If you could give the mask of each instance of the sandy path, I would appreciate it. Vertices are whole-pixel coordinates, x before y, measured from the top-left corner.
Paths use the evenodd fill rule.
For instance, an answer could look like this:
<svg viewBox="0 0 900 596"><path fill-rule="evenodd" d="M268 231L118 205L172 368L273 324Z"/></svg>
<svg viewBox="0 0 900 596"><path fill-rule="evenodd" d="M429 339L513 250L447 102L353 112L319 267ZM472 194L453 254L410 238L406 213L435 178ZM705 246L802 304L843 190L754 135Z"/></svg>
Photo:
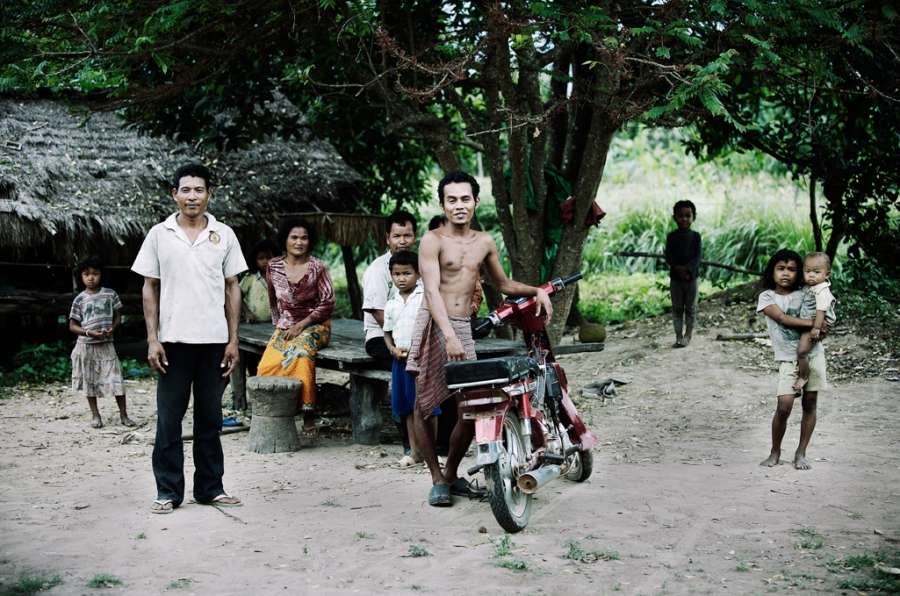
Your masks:
<svg viewBox="0 0 900 596"><path fill-rule="evenodd" d="M562 357L575 396L583 383L605 376L629 377L632 382L605 404L583 398L578 405L601 441L595 453L595 475L583 485L559 480L539 492L528 529L512 537L513 554L495 558L494 540L504 536L487 504L455 498L452 509L427 507L428 475L388 468L399 455L399 446L353 447L342 434L322 437L316 447L291 454L262 455L245 452L246 434L225 435L226 488L244 499L245 507L224 509L188 504L170 515L152 515L147 508L155 493L150 461L155 385L149 380L130 386L131 417L146 424L132 442L121 444L126 431L116 424L93 432L85 403L69 391L46 387L19 392L0 402L0 429L5 437L0 467L0 593L20 574L59 574L63 581L47 594L102 593L85 585L98 573L110 573L125 583L111 589L131 594L157 594L167 589L183 594L340 593L476 593L611 594L763 593L774 589L796 593L842 593L827 566L830 558L896 548L887 540L900 538L900 414L900 386L877 378L838 385L820 397L818 426L808 453L813 470L800 472L785 464L767 470L756 465L767 455L774 385L766 353L755 345L714 342L714 331L697 336L690 349L670 350L667 321L659 320L619 329L609 337L607 352ZM564 558L571 538L587 553L618 555L618 560ZM785 439L786 456L797 446L799 403ZM497 567L497 563L524 560L529 572ZM100 405L108 422L116 410L110 400ZM411 557L411 548L431 556Z"/></svg>

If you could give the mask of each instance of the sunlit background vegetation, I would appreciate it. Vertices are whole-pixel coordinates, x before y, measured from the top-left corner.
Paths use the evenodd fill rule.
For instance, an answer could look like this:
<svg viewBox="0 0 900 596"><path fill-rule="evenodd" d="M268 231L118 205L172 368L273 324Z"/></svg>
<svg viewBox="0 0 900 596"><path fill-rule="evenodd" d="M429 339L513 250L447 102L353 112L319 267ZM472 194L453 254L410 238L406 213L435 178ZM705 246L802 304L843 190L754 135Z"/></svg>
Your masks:
<svg viewBox="0 0 900 596"><path fill-rule="evenodd" d="M617 134L610 152L597 201L607 215L591 233L585 248L579 307L583 315L591 322L624 321L664 313L669 305L668 268L661 259L617 256L619 252L662 253L667 233L673 230L672 207L677 200L689 199L697 205L697 218L693 228L703 236L705 260L760 272L771 255L782 247L804 254L815 247L809 215L809 192L807 179L794 180L775 160L758 153L733 154L729 158L703 163L687 153L680 142L683 131L632 126ZM842 287L854 286L853 298L848 294L843 302L856 313L892 316L897 310L882 298L898 291L897 284L845 261L847 252L842 249L833 265L832 280L838 293ZM759 279L755 276L704 265L701 269L701 298L716 291ZM483 179L482 202L478 212L479 223L497 239L506 272L510 272L488 179ZM338 288L347 287L338 247L329 247L323 251ZM407 207L419 217L420 234L424 232L431 217L440 213L435 194L435 201L418 207ZM359 249L359 277L377 252L373 244ZM339 291L337 312L344 316L351 314L346 292Z"/></svg>

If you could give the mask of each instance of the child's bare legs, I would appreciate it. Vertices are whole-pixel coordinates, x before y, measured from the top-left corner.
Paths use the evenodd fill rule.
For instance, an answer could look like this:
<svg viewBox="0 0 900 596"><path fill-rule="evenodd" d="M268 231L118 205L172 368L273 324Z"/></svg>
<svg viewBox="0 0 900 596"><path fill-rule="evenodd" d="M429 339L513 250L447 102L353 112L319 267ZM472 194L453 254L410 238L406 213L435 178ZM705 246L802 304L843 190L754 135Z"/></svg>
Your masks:
<svg viewBox="0 0 900 596"><path fill-rule="evenodd" d="M414 414L412 413L403 416L409 436L410 448L410 454L416 463L422 463L424 460L424 454L419 448L417 439L415 433L415 427ZM438 419L435 415L430 418L432 436L436 437Z"/></svg>
<svg viewBox="0 0 900 596"><path fill-rule="evenodd" d="M803 470L811 468L805 459L806 449L816 424L817 414L817 392L808 392L803 395L801 402L803 411L801 420L800 441L794 459L794 468ZM776 397L778 402L772 424L772 449L769 457L759 464L763 466L772 467L778 464L780 458L782 441L786 430L787 421L791 413L795 395L789 394Z"/></svg>
<svg viewBox="0 0 900 596"><path fill-rule="evenodd" d="M797 352L799 373L797 381L794 383L793 388L799 390L803 388L808 383L809 373L809 360L808 355L814 345L809 332L804 332L801 336L798 345Z"/></svg>
<svg viewBox="0 0 900 596"><path fill-rule="evenodd" d="M794 459L794 467L799 470L807 470L811 467L805 459L806 453L806 448L809 442L815 427L817 419L817 392L805 392L801 402L803 411L801 420L800 439L799 444Z"/></svg>
<svg viewBox="0 0 900 596"><path fill-rule="evenodd" d="M136 424L128 417L126 409L126 398L125 394L120 396L116 396L117 404L119 409L120 415L120 420L123 425L127 427L132 427Z"/></svg>
<svg viewBox="0 0 900 596"><path fill-rule="evenodd" d="M103 428L103 423L102 418L99 412L96 397L86 397L92 414L92 420L91 427L96 429Z"/></svg>

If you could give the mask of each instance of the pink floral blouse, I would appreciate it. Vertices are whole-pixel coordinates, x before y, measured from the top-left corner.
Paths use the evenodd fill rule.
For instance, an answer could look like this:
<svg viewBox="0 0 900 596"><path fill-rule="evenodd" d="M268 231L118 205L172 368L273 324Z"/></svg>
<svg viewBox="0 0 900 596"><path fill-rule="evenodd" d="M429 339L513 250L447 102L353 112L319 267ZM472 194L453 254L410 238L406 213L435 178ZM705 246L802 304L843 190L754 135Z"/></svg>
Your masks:
<svg viewBox="0 0 900 596"><path fill-rule="evenodd" d="M273 324L279 329L288 329L297 323L308 317L315 324L322 323L331 318L335 305L333 284L326 266L320 259L311 256L307 271L298 283L291 282L286 275L283 255L269 260L266 276Z"/></svg>

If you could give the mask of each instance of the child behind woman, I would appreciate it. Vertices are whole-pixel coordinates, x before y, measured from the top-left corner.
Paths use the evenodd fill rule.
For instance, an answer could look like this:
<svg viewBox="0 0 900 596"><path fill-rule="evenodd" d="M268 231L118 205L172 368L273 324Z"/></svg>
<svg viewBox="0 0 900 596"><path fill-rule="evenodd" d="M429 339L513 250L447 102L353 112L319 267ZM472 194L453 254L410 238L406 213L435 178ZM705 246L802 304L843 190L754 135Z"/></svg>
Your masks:
<svg viewBox="0 0 900 596"><path fill-rule="evenodd" d="M248 265L248 274L240 281L240 287L243 297L242 312L247 323L271 322L271 313L266 278L266 271L269 260L280 253L276 244L269 240L264 239L257 242L248 251L246 261Z"/></svg>
<svg viewBox="0 0 900 596"><path fill-rule="evenodd" d="M72 354L72 390L82 391L88 402L92 413L91 428L102 428L103 422L97 406L97 398L114 395L117 401L121 423L129 427L136 426L127 416L124 383L119 362L113 343L113 334L120 325L122 304L115 291L101 286L104 269L103 261L96 255L87 255L80 260L74 271L76 281L85 288L74 300L69 317L69 329L79 336Z"/></svg>
<svg viewBox="0 0 900 596"><path fill-rule="evenodd" d="M811 350L822 337L821 330L825 321L830 325L834 325L836 318L834 307L836 301L834 296L829 289L830 267L830 259L824 252L809 252L804 259L803 273L806 284L810 287L803 291L813 294L815 301L815 309L812 313L808 308L800 312L800 317L806 319L814 319L812 329L802 334L798 346L797 353L799 372L799 377L793 387L797 390L801 389L808 383L810 362L808 356Z"/></svg>

